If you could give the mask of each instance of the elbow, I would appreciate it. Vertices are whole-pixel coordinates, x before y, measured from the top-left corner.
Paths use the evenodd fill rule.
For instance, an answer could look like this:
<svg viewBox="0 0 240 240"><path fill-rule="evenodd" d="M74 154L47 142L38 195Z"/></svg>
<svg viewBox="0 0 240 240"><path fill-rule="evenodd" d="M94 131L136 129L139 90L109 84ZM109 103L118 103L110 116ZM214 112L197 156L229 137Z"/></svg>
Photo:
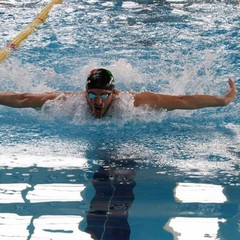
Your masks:
<svg viewBox="0 0 240 240"><path fill-rule="evenodd" d="M225 98L222 102L222 105L220 106L225 106L229 105L230 101L229 103Z"/></svg>
<svg viewBox="0 0 240 240"><path fill-rule="evenodd" d="M221 100L221 105L219 106L226 106L230 104L234 99L234 98L223 97Z"/></svg>

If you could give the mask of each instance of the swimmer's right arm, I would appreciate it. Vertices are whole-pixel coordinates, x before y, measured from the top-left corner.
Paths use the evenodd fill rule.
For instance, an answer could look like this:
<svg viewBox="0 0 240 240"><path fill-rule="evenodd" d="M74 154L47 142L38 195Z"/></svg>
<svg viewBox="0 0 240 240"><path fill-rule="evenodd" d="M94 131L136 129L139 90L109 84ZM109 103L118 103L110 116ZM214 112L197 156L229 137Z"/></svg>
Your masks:
<svg viewBox="0 0 240 240"><path fill-rule="evenodd" d="M0 92L0 104L3 105L16 108L41 108L45 102L47 102L49 100L53 100L60 96L61 92L51 92L38 94L32 93L27 93L7 92Z"/></svg>

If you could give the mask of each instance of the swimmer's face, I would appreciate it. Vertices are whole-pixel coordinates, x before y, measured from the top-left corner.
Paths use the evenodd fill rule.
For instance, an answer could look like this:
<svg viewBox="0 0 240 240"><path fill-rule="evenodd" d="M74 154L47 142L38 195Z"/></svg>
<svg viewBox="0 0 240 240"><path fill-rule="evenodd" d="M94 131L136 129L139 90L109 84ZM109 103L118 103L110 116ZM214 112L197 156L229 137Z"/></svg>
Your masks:
<svg viewBox="0 0 240 240"><path fill-rule="evenodd" d="M113 100L113 92L108 90L100 89L91 89L86 91L86 98L90 108L93 114L96 118L101 118L108 110Z"/></svg>

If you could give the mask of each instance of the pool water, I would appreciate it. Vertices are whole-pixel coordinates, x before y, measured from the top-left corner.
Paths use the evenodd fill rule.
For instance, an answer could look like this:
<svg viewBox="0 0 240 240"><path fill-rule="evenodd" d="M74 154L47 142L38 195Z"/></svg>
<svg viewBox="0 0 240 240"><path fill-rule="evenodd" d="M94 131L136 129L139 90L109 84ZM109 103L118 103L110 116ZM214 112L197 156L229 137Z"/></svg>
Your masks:
<svg viewBox="0 0 240 240"><path fill-rule="evenodd" d="M210 108L191 111L155 111L144 108L134 108L130 96L123 92L124 99L101 120L92 118L83 99L72 99L59 105L55 102L47 103L41 110L27 109L14 109L0 105L0 239L29 240L89 239L114 240L201 240L205 239L240 240L240 108L239 98L224 108ZM219 1L109 0L69 0L53 8L45 24L40 26L8 59L0 64L0 91L36 92L57 91L80 91L84 89L86 76L92 68L101 67L109 68L115 77L117 88L126 91L152 91L171 94L191 94L198 93L222 95L228 89L227 80L231 76L239 87L240 60L239 53L240 7L238 1ZM0 2L0 47L4 47L13 38L37 15L49 1L7 0ZM77 110L71 107L77 104Z"/></svg>

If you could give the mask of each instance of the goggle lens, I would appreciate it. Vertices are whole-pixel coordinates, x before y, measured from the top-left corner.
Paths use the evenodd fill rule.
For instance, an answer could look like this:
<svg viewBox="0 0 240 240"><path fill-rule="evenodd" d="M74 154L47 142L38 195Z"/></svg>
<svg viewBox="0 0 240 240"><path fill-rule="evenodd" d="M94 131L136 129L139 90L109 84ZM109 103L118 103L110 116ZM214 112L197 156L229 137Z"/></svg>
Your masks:
<svg viewBox="0 0 240 240"><path fill-rule="evenodd" d="M93 100L94 99L98 97L99 97L103 100L105 100L109 97L110 93L106 93L99 95L98 95L94 93L90 93L92 92L88 93L88 95L89 99Z"/></svg>

